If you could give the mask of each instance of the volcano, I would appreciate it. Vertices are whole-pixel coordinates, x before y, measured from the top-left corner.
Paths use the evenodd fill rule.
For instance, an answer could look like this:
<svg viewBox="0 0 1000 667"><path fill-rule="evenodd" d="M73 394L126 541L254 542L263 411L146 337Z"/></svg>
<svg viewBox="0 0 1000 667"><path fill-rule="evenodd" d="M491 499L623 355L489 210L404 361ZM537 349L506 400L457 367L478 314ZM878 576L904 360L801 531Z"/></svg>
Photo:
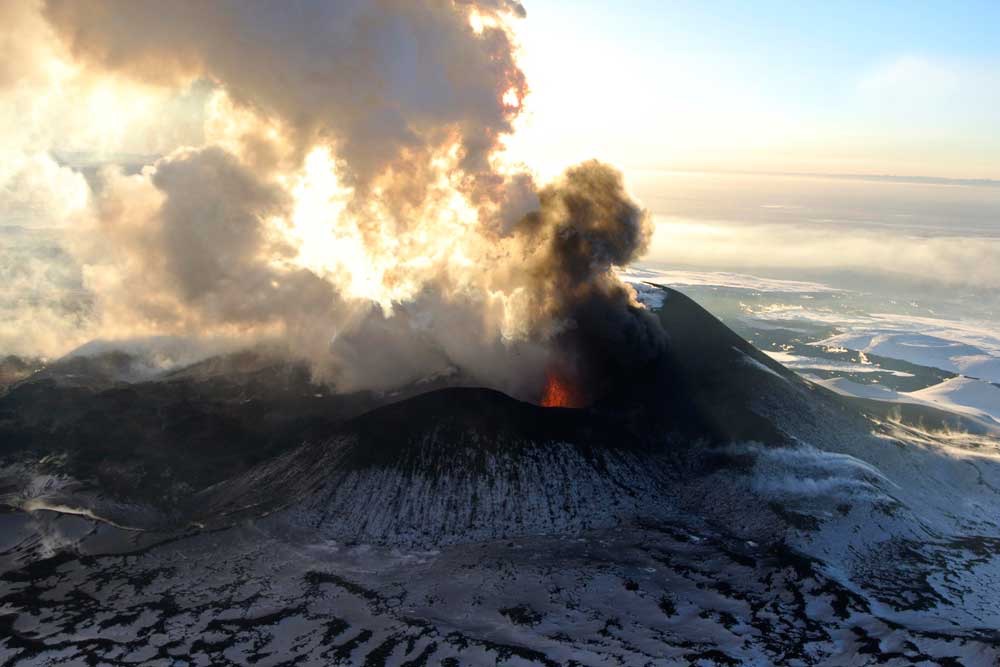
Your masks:
<svg viewBox="0 0 1000 667"><path fill-rule="evenodd" d="M904 413L880 402L844 398L804 380L756 349L678 291L649 285L664 297L657 315L668 342L665 352L588 403L569 378L550 371L539 404L518 400L459 374L409 386L394 393L331 394L302 368L251 351L148 377L133 372L143 361L123 353L66 359L13 382L0 399L0 441L4 458L0 657L14 665L99 660L142 663L461 664L843 664L863 655L860 664L993 664L1000 655L1000 606L991 585L1000 574L1000 467L994 453L999 432L966 417L911 404Z"/></svg>

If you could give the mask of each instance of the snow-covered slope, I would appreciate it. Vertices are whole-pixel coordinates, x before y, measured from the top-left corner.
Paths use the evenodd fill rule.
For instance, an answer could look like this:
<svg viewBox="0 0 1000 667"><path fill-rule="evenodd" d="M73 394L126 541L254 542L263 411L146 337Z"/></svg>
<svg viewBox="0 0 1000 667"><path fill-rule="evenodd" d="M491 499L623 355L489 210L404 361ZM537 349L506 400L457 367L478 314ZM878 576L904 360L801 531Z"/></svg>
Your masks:
<svg viewBox="0 0 1000 667"><path fill-rule="evenodd" d="M959 376L919 391L908 393L909 397L937 405L946 409L982 417L992 418L1000 424L1000 387L980 380Z"/></svg>
<svg viewBox="0 0 1000 667"><path fill-rule="evenodd" d="M843 378L819 379L814 377L813 381L842 395L892 402L927 405L1000 425L1000 387L985 381L961 376L957 376L921 390L910 392L898 392L876 384L862 384Z"/></svg>
<svg viewBox="0 0 1000 667"><path fill-rule="evenodd" d="M870 330L840 334L817 342L817 346L836 348L840 347L941 369L993 382L1000 382L1000 350L995 339L984 339L975 332L961 336L941 337L930 333L883 330Z"/></svg>
<svg viewBox="0 0 1000 667"><path fill-rule="evenodd" d="M890 401L902 401L906 400L904 393L896 391L879 384L862 384L843 377L837 377L826 379L812 377L811 380L817 384L833 391L841 395L875 400Z"/></svg>
<svg viewBox="0 0 1000 667"><path fill-rule="evenodd" d="M846 398L802 379L744 341L679 292L667 291L660 316L671 345L659 363L586 410L544 409L486 389L452 388L429 392L329 424L323 434L188 496L168 529L130 531L86 516L41 510L0 513L0 661L39 665L90 661L175 664L516 665L914 665L994 665L1000 657L1000 598L1000 429L955 417L954 425L977 425L977 432L928 430L941 411L913 403L904 419L888 419L884 402ZM60 483L56 492L71 499L73 487Z"/></svg>

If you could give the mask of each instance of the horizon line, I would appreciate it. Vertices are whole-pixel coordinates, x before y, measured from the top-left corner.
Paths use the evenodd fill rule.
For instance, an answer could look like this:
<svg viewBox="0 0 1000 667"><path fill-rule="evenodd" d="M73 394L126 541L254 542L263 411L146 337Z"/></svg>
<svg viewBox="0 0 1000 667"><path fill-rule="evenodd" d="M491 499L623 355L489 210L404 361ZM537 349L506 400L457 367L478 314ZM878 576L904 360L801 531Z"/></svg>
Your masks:
<svg viewBox="0 0 1000 667"><path fill-rule="evenodd" d="M733 169L649 167L637 167L635 171L652 171L682 173L722 174L735 175L770 176L880 182L905 184L1000 188L1000 179L988 178L972 178L913 175L876 174L829 172L809 172Z"/></svg>

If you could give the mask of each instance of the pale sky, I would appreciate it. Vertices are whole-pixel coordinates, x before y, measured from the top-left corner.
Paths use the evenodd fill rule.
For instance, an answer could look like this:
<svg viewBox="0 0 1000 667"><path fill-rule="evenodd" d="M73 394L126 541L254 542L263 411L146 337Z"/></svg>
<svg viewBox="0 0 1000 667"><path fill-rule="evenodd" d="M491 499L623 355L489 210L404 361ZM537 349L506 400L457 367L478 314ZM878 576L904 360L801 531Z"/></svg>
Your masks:
<svg viewBox="0 0 1000 667"><path fill-rule="evenodd" d="M994 0L979 2L701 2L646 0L612 3L589 0L526 0L528 17L516 26L522 45L521 62L533 92L513 151L544 173L556 173L567 163L597 156L629 169L652 168L921 175L961 178L1000 178L1000 4Z"/></svg>

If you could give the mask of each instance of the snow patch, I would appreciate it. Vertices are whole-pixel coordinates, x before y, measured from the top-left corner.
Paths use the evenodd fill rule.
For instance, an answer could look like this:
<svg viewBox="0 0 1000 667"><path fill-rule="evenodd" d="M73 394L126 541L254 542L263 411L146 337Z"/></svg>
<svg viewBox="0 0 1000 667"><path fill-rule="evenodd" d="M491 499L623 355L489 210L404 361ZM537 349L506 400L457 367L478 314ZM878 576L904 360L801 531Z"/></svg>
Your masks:
<svg viewBox="0 0 1000 667"><path fill-rule="evenodd" d="M844 378L823 379L817 378L808 378L813 382L842 395L883 401L926 405L951 412L988 420L1000 423L1000 388L990 383L968 377L958 376L924 389L912 392L897 392L878 384L860 384Z"/></svg>
<svg viewBox="0 0 1000 667"><path fill-rule="evenodd" d="M885 373L900 377L913 377L913 374L907 372L883 368L874 364L856 363L810 357L775 351L764 351L768 356L785 366L795 370L819 370L849 373Z"/></svg>
<svg viewBox="0 0 1000 667"><path fill-rule="evenodd" d="M785 280L766 278L745 274L730 272L709 272L651 269L638 266L633 266L619 272L619 277L627 282L650 282L675 286L695 286L718 287L751 291L764 292L806 294L841 292L844 291L818 282Z"/></svg>

